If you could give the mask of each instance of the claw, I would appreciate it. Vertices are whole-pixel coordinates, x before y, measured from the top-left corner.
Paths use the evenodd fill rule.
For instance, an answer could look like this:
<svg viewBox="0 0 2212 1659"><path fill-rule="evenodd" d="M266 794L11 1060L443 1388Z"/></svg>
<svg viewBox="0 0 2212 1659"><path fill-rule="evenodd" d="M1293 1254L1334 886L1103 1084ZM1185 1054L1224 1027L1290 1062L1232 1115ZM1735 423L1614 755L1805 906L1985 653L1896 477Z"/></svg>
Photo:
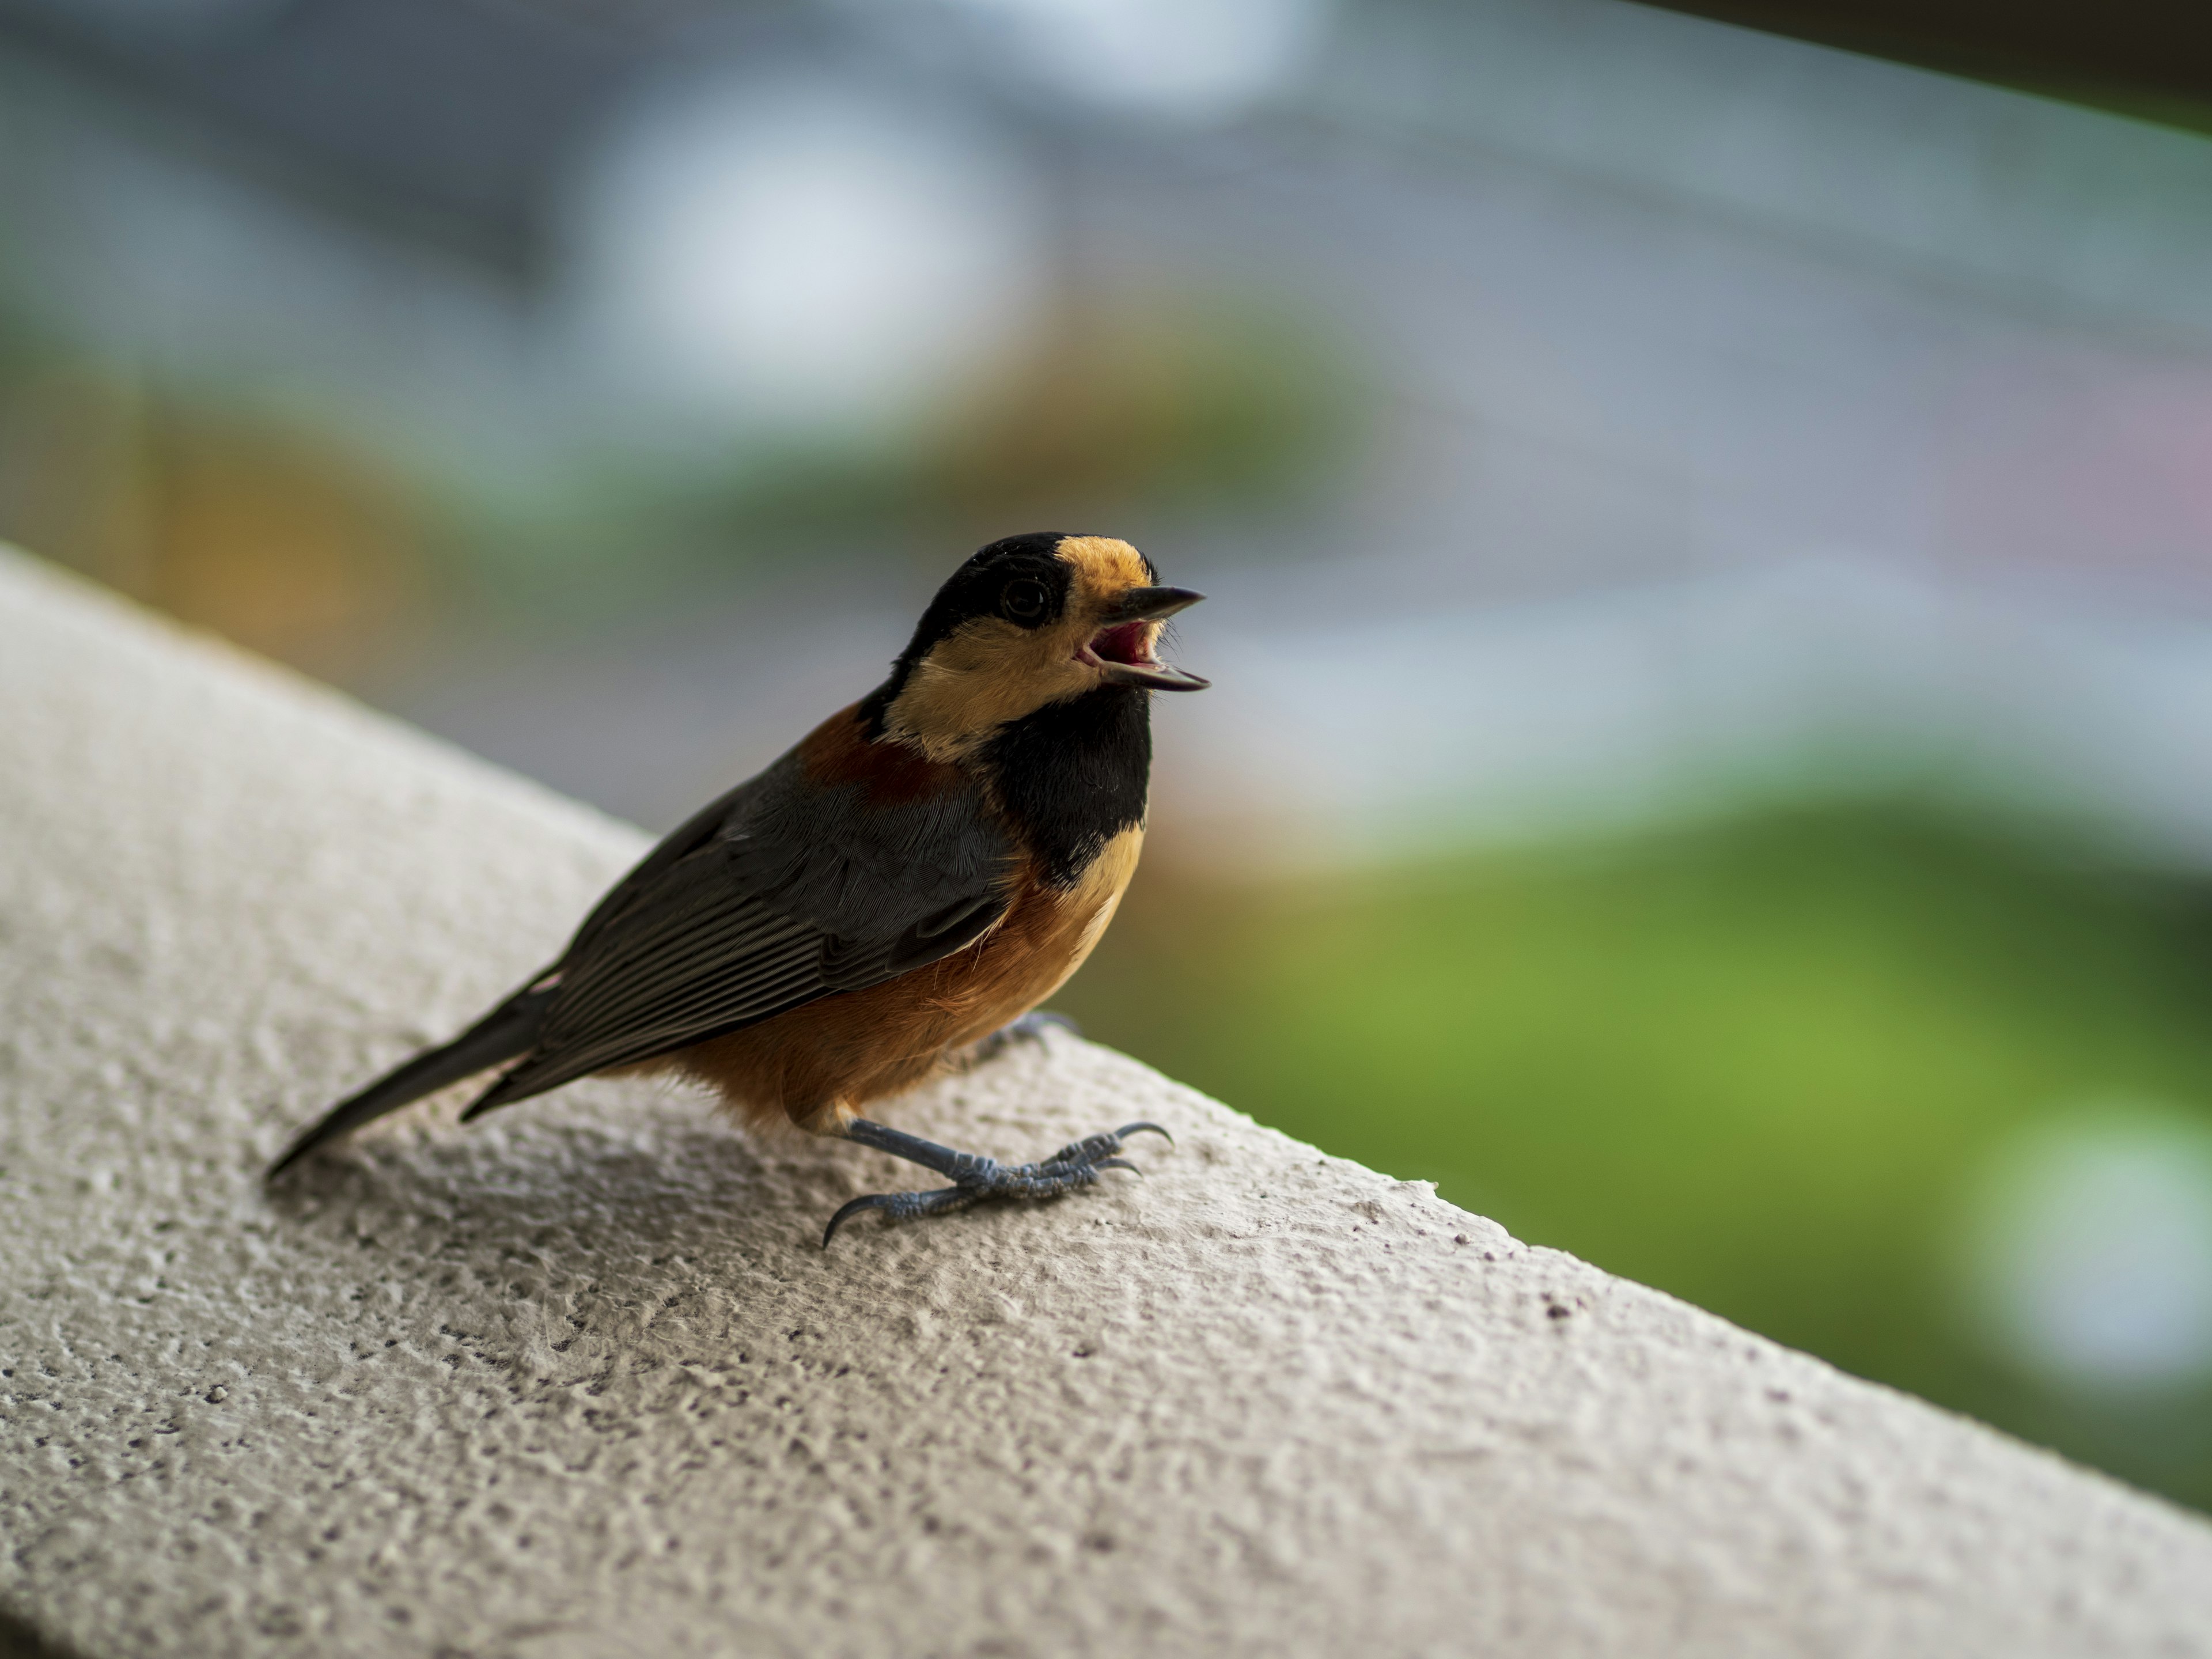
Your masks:
<svg viewBox="0 0 2212 1659"><path fill-rule="evenodd" d="M854 1199L839 1208L828 1221L823 1237L823 1248L826 1250L841 1226L854 1216L872 1209L890 1207L896 1195L888 1194L873 1194Z"/></svg>
<svg viewBox="0 0 2212 1659"><path fill-rule="evenodd" d="M960 1207L986 1198L1048 1199L1097 1182L1103 1170L1121 1170L1142 1176L1143 1170L1119 1154L1123 1138L1141 1132L1156 1133L1174 1143L1167 1129L1149 1121L1139 1121L1073 1143L1042 1162L1008 1167L987 1156L962 1152L865 1119L853 1117L836 1131L842 1137L922 1165L952 1179L957 1185L931 1191L866 1195L848 1201L830 1218L822 1239L825 1250L844 1223L865 1211L881 1210L892 1220L903 1220Z"/></svg>
<svg viewBox="0 0 2212 1659"><path fill-rule="evenodd" d="M822 1245L825 1251L841 1226L852 1217L870 1210L882 1209L898 1220L939 1212L972 1201L979 1194L957 1187L921 1192L864 1195L848 1201L834 1214L825 1227Z"/></svg>

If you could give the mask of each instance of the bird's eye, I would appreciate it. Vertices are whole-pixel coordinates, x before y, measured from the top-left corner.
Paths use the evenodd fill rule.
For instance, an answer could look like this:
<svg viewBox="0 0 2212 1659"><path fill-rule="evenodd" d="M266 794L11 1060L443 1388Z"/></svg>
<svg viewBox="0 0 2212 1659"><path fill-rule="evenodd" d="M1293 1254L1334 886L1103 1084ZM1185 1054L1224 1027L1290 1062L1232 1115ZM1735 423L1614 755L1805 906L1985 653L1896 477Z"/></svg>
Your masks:
<svg viewBox="0 0 2212 1659"><path fill-rule="evenodd" d="M1019 622L1034 622L1043 615L1048 603L1048 597L1043 585L1036 580L1024 578L1010 582L1002 593L1002 609L1008 617Z"/></svg>

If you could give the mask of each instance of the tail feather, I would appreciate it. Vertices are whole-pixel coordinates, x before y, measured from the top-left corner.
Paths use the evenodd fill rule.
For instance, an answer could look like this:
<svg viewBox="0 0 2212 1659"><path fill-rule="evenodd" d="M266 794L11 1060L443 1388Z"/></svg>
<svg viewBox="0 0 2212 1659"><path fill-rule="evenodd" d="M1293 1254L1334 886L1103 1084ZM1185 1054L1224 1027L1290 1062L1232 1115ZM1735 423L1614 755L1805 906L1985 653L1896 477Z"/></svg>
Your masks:
<svg viewBox="0 0 2212 1659"><path fill-rule="evenodd" d="M301 1134L270 1168L266 1177L272 1180L322 1144L450 1085L526 1053L537 1042L550 995L541 992L522 992L447 1044L420 1054L333 1107L317 1124Z"/></svg>
<svg viewBox="0 0 2212 1659"><path fill-rule="evenodd" d="M573 1079L565 1070L541 1082L547 1068L540 1062L525 1062L497 1078L462 1111L459 1121L468 1124L489 1111L545 1091Z"/></svg>

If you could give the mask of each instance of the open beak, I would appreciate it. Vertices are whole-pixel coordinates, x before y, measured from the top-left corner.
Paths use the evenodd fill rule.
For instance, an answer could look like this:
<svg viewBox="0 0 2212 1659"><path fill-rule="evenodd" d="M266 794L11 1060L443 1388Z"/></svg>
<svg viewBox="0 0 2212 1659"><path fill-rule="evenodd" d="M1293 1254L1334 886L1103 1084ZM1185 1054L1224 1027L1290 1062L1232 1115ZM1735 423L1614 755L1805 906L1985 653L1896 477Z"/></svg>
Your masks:
<svg viewBox="0 0 2212 1659"><path fill-rule="evenodd" d="M1128 589L1117 599L1107 614L1106 623L1081 647L1080 658L1101 668L1108 682L1164 690L1195 690L1211 684L1206 679L1158 661L1152 654L1159 623L1205 598L1192 590L1170 586L1143 586Z"/></svg>

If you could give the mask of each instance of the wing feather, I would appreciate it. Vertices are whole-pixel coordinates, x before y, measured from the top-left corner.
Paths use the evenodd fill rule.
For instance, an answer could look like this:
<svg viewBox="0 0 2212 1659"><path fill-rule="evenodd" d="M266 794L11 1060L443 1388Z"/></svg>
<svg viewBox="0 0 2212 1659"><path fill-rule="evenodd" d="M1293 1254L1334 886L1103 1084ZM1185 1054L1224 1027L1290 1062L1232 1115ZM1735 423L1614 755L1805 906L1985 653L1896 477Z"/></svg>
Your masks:
<svg viewBox="0 0 2212 1659"><path fill-rule="evenodd" d="M979 795L966 787L901 806L869 806L860 790L808 785L795 752L672 835L592 912L561 962L538 981L550 1000L535 1048L469 1109L470 1116L596 1072L641 1062L774 1017L823 996L881 982L971 945L995 925L1008 902L1009 845Z"/></svg>

